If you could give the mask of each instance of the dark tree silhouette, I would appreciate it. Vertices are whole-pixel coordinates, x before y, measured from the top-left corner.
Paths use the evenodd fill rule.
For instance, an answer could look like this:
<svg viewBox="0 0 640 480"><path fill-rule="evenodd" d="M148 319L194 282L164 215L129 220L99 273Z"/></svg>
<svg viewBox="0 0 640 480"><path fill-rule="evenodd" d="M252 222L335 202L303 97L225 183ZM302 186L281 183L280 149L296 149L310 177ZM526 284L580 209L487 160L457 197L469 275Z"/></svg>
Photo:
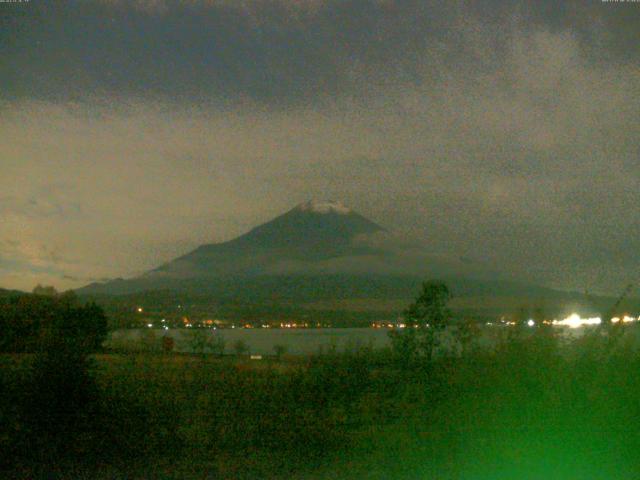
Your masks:
<svg viewBox="0 0 640 480"><path fill-rule="evenodd" d="M245 355L248 351L249 350L247 345L243 340L239 340L234 343L233 347L236 354L236 355L240 356Z"/></svg>
<svg viewBox="0 0 640 480"><path fill-rule="evenodd" d="M99 350L107 332L107 319L102 309L93 302L82 306L73 292L58 293L50 287L37 287L34 294L19 295L0 302L0 351L20 353L34 353L33 362L29 361L30 375L24 379L24 394L14 406L20 433L14 445L16 456L34 455L33 465L51 465L83 443L79 440L91 423L97 398L97 388L92 374L90 354ZM34 477L40 476L34 472Z"/></svg>
<svg viewBox="0 0 640 480"><path fill-rule="evenodd" d="M429 363L432 359L434 351L438 344L440 334L449 324L451 317L451 313L447 305L451 297L450 291L445 283L436 281L423 282L421 293L416 299L403 313L405 327L402 331L398 330L391 331L392 344L394 350L404 362L409 362L417 355L423 355Z"/></svg>
<svg viewBox="0 0 640 480"><path fill-rule="evenodd" d="M11 298L0 304L0 351L11 352L38 352L55 342L58 349L61 342L87 353L99 350L107 334L107 319L102 309L94 303L79 306L77 296L72 291L59 294L43 294L23 295Z"/></svg>
<svg viewBox="0 0 640 480"><path fill-rule="evenodd" d="M278 344L273 347L275 355L278 360L280 360L283 354L284 355L285 354L287 350L286 346L279 344Z"/></svg>

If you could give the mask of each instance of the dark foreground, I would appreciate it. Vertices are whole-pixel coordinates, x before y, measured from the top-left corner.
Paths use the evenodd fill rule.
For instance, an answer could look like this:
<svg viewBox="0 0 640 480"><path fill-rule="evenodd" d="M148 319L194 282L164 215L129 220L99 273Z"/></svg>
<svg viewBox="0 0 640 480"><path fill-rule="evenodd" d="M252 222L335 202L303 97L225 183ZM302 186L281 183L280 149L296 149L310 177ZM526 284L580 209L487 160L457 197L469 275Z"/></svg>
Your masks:
<svg viewBox="0 0 640 480"><path fill-rule="evenodd" d="M305 358L287 358L256 361L240 358L153 354L92 356L85 374L71 375L68 365L41 375L38 359L28 355L6 355L1 358L0 381L0 474L1 478L194 479L493 479L636 479L640 473L640 354L623 340L592 334L564 346L550 334L504 339L493 352L468 350L462 358L441 358L429 363L422 361L403 362L390 352L364 349Z"/></svg>

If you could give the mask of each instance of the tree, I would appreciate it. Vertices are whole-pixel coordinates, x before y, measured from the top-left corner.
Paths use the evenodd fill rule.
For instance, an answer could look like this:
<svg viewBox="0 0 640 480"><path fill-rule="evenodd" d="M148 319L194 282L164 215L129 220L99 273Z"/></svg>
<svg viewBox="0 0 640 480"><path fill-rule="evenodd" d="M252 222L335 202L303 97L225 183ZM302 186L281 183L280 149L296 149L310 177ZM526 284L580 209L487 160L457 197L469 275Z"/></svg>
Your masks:
<svg viewBox="0 0 640 480"><path fill-rule="evenodd" d="M108 320L102 308L95 303L92 302L76 309L76 327L79 336L79 340L83 342L87 353L98 351L102 348L102 344L106 338L108 331Z"/></svg>
<svg viewBox="0 0 640 480"><path fill-rule="evenodd" d="M198 329L190 331L190 340L189 342L191 351L196 354L204 357L207 347L208 335L208 331L203 329Z"/></svg>
<svg viewBox="0 0 640 480"><path fill-rule="evenodd" d="M173 337L169 336L164 336L162 339L162 346L163 352L168 353L172 352L175 346L175 341Z"/></svg>
<svg viewBox="0 0 640 480"><path fill-rule="evenodd" d="M225 343L224 339L221 335L214 333L209 329L198 329L192 332L191 344L190 347L193 352L202 356L208 353L212 353L222 357L225 347Z"/></svg>
<svg viewBox="0 0 640 480"><path fill-rule="evenodd" d="M403 367L408 367L416 359L418 352L418 341L416 332L413 328L407 329L402 330L396 329L389 331L389 336L391 340L392 350L398 361Z"/></svg>
<svg viewBox="0 0 640 480"><path fill-rule="evenodd" d="M438 345L441 334L450 323L451 313L447 305L451 297L450 291L444 282L429 281L423 283L421 292L414 302L403 312L403 316L405 327L402 332L394 330L391 337L393 349L406 363L416 356L424 356L429 363L433 358L434 350Z"/></svg>
<svg viewBox="0 0 640 480"><path fill-rule="evenodd" d="M459 344L463 355L471 352L476 346L474 343L481 335L481 331L477 321L467 317L458 324L455 332L455 336Z"/></svg>
<svg viewBox="0 0 640 480"><path fill-rule="evenodd" d="M235 352L236 352L236 355L241 356L247 353L248 349L248 347L246 343L242 340L239 340L235 342L233 347Z"/></svg>
<svg viewBox="0 0 640 480"><path fill-rule="evenodd" d="M286 346L279 344L278 344L273 347L273 348L277 359L280 360L283 354L284 355L285 354L287 350Z"/></svg>
<svg viewBox="0 0 640 480"><path fill-rule="evenodd" d="M73 348L88 354L99 350L107 334L107 319L102 309L94 303L78 306L78 300L73 292L66 292L61 294L51 295L38 294L17 296L9 299L0 309L0 351L19 352L35 352L43 348L43 344L64 343L66 348Z"/></svg>
<svg viewBox="0 0 640 480"><path fill-rule="evenodd" d="M88 354L100 349L107 332L107 320L101 308L94 303L78 306L74 295L66 295L54 297L33 295L32 302L23 313L27 318L33 314L32 306L39 305L46 307L47 316L43 317L37 332L38 339L31 380L28 386L28 397L25 403L24 417L29 431L33 436L32 440L41 442L41 446L56 445L64 446L70 432L77 432L90 414L90 406L96 401L97 387L91 370L92 364Z"/></svg>
<svg viewBox="0 0 640 480"><path fill-rule="evenodd" d="M52 297L56 297L58 294L57 290L52 286L43 286L39 284L33 289L32 294L37 295Z"/></svg>
<svg viewBox="0 0 640 480"><path fill-rule="evenodd" d="M224 338L221 334L218 333L213 335L210 341L209 346L211 352L218 357L223 357L226 345L226 342Z"/></svg>

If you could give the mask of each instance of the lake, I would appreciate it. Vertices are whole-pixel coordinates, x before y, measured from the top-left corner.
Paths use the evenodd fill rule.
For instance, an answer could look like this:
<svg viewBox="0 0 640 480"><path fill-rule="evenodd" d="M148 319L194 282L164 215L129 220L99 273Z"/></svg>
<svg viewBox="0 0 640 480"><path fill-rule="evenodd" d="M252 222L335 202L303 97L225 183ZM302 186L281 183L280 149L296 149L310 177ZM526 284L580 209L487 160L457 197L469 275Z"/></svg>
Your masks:
<svg viewBox="0 0 640 480"><path fill-rule="evenodd" d="M384 329L362 328L330 328L308 329L270 329L257 328L253 329L233 329L213 330L171 329L167 331L156 329L124 329L113 331L104 346L127 350L137 350L143 347L154 350L161 348L162 337L168 336L174 339L176 352L193 352L192 344L194 335L203 334L223 337L226 346L225 353L234 353L234 344L241 340L247 345L249 353L263 355L273 354L276 345L284 346L287 353L301 355L318 353L322 349L334 348L339 351L358 346L370 346L374 348L381 348L389 345L388 330Z"/></svg>
<svg viewBox="0 0 640 480"><path fill-rule="evenodd" d="M322 350L335 349L341 351L356 347L382 348L390 345L389 329L359 328L279 329L265 329L261 328L247 329L174 329L166 330L150 329L122 329L113 331L105 343L105 347L126 351L161 351L162 337L172 337L175 342L174 351L184 353L193 352L193 340L195 335L206 335L212 338L223 337L225 344L225 353L234 353L234 344L240 340L249 348L247 353L261 355L272 355L277 345L283 346L288 354L301 355L315 354ZM503 329L511 327L482 327L481 332L480 344L486 346L494 345L500 335L507 332ZM593 327L585 327L574 329L563 327L557 327L565 339L578 337ZM640 346L640 328L635 325L626 328L626 336L631 339L634 345ZM451 341L451 335L445 335Z"/></svg>

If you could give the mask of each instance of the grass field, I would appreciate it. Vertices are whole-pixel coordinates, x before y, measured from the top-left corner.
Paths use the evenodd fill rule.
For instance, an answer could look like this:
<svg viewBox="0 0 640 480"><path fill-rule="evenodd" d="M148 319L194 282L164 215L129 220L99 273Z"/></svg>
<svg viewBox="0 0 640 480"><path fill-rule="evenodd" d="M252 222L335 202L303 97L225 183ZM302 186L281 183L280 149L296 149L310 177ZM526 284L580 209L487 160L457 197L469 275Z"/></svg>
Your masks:
<svg viewBox="0 0 640 480"><path fill-rule="evenodd" d="M525 339L511 338L492 351L472 352L461 358L444 358L433 364L399 367L390 353L363 349L340 354L255 361L230 356L223 358L169 354L96 355L91 358L87 400L71 409L61 408L44 425L34 412L32 355L7 355L0 357L1 427L0 446L5 453L2 478L117 478L254 479L273 478L326 479L600 479L638 479L640 434L636 427L640 412L640 357L634 347L597 338L583 338L559 347L554 339L531 337ZM69 395L64 391L58 392L63 406Z"/></svg>

